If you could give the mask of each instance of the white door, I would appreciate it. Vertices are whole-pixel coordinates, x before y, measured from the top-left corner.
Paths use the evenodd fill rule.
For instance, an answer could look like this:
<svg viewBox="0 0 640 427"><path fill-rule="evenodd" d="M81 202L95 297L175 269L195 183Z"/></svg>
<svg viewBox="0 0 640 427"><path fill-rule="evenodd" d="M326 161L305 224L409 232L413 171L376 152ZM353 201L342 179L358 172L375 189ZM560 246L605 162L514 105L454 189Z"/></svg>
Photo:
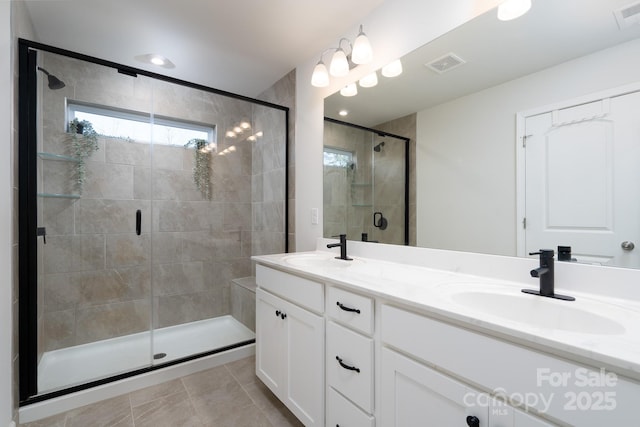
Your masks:
<svg viewBox="0 0 640 427"><path fill-rule="evenodd" d="M526 148L526 228L525 232L526 252L534 252L541 248L556 249L559 245L572 247L573 257L580 261L627 267L640 267L640 249L629 250L631 246L640 244L640 91L528 117L525 122Z"/></svg>
<svg viewBox="0 0 640 427"><path fill-rule="evenodd" d="M488 413L487 400L482 393L468 387L428 367L383 347L381 367L381 396L380 425L386 427L460 426L488 426Z"/></svg>

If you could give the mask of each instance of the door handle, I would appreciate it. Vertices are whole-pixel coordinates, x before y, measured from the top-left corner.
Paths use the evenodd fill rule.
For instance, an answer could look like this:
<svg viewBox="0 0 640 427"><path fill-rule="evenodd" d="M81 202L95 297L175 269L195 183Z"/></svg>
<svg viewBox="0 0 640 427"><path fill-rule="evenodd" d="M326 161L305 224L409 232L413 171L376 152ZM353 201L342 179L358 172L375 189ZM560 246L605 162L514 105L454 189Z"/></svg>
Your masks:
<svg viewBox="0 0 640 427"><path fill-rule="evenodd" d="M142 217L141 214L141 210L137 210L136 213L136 233L138 236L141 235L141 221Z"/></svg>
<svg viewBox="0 0 640 427"><path fill-rule="evenodd" d="M630 241L623 241L621 244L621 248L626 251L632 251L635 247L634 243Z"/></svg>

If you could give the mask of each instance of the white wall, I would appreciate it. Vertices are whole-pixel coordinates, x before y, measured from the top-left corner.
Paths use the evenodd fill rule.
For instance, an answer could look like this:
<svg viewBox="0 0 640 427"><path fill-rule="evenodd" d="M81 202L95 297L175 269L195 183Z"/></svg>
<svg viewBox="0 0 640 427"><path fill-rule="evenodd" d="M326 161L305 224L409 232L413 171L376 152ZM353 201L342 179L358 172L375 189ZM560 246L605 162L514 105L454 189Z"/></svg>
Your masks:
<svg viewBox="0 0 640 427"><path fill-rule="evenodd" d="M521 218L516 218L516 113L560 101L638 81L640 77L640 39L602 51L420 112L417 118L417 242L419 246L435 248L516 256L516 234Z"/></svg>
<svg viewBox="0 0 640 427"><path fill-rule="evenodd" d="M295 192L296 244L296 251L314 250L317 237L322 237L322 159L323 102L324 98L347 84L401 56L434 39L500 3L500 0L387 0L365 19L353 27L349 33L343 36L353 40L357 34L359 24L363 24L374 50L374 62L366 66L360 66L343 79L332 79L330 87L321 89L312 87L310 81L313 69L318 60L319 52L311 57L307 62L297 67L296 102ZM311 208L318 208L320 213L319 225L311 225ZM338 40L332 45L337 46Z"/></svg>

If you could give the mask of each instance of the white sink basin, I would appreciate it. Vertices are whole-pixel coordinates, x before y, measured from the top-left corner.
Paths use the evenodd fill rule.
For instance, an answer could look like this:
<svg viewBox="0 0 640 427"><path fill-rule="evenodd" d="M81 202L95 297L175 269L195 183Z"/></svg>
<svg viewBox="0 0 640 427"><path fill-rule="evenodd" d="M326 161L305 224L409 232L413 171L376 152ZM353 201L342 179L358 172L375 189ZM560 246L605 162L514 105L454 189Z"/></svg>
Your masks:
<svg viewBox="0 0 640 427"><path fill-rule="evenodd" d="M549 298L521 293L519 289L499 290L462 289L455 285L454 290L448 296L451 302L465 307L472 311L514 322L531 327L554 330L561 330L586 334L605 335L615 335L625 333L626 329L622 324L591 309L595 304L588 304L588 310L580 306L580 301L562 301ZM610 307L604 307L606 313L610 311Z"/></svg>
<svg viewBox="0 0 640 427"><path fill-rule="evenodd" d="M354 262L361 263L364 261L358 260L349 261L337 259L333 255L327 254L328 255L320 254L294 254L283 257L283 261L287 264L298 267L334 268L346 268L352 266Z"/></svg>

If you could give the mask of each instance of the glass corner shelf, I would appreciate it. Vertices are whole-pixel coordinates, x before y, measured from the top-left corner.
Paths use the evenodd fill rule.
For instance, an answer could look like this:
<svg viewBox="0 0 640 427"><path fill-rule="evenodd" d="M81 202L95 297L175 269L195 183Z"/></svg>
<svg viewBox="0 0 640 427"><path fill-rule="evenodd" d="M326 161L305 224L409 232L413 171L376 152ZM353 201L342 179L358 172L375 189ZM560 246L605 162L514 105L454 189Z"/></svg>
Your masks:
<svg viewBox="0 0 640 427"><path fill-rule="evenodd" d="M48 160L66 161L71 162L80 162L80 160L76 158L68 156L63 155L44 152L38 152L37 154L41 159Z"/></svg>
<svg viewBox="0 0 640 427"><path fill-rule="evenodd" d="M72 199L80 199L81 195L72 194L68 194L48 193L37 193L38 198L39 197L46 198L51 198Z"/></svg>

